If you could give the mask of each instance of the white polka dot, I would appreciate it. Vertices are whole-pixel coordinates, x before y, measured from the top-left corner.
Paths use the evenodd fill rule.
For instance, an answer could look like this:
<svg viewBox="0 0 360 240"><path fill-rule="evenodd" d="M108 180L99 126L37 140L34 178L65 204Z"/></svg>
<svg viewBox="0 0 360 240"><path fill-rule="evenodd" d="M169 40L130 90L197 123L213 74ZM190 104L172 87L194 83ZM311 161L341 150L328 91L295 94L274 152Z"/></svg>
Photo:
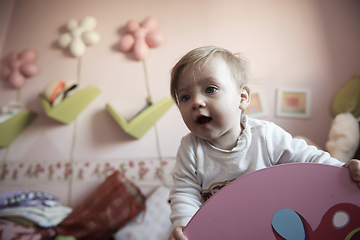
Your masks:
<svg viewBox="0 0 360 240"><path fill-rule="evenodd" d="M334 227L338 229L341 228L345 227L349 222L350 220L350 218L347 212L343 211L338 211L334 214L333 219L333 223Z"/></svg>

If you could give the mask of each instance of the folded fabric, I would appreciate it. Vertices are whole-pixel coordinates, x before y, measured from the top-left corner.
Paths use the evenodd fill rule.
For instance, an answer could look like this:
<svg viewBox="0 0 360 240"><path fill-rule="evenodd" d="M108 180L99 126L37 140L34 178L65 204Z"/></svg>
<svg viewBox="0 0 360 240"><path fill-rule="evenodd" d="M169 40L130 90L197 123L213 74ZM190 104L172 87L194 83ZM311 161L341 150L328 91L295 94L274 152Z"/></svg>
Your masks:
<svg viewBox="0 0 360 240"><path fill-rule="evenodd" d="M32 240L51 240L55 237L56 233L53 228L48 228L46 229L42 228L38 228L26 227L20 224L15 223L7 220L1 219L0 220L0 239L9 240L27 240L25 239Z"/></svg>
<svg viewBox="0 0 360 240"><path fill-rule="evenodd" d="M11 191L0 194L0 209L2 208L18 206L42 206L40 205L49 206L53 206L57 205L58 199L59 198L50 194L38 191L33 191L13 190L15 191Z"/></svg>
<svg viewBox="0 0 360 240"><path fill-rule="evenodd" d="M56 226L58 224L71 213L72 209L64 206L59 205L52 207L41 206L23 207L11 207L0 209L0 217L8 217L15 216L24 218L32 221L41 227L47 228Z"/></svg>
<svg viewBox="0 0 360 240"><path fill-rule="evenodd" d="M146 214L144 216L141 214L136 217L135 221L131 221L126 225L122 228L113 236L115 240L144 240L142 239L151 240L167 240L169 236L172 229L172 225L169 218L170 214L169 196L170 190L169 188L162 186L157 188L153 194L146 200L146 211L142 214ZM143 221L140 220L144 217Z"/></svg>
<svg viewBox="0 0 360 240"><path fill-rule="evenodd" d="M37 226L34 222L29 220L22 217L16 216L9 216L7 217L0 217L3 219L8 220L12 222L20 224L27 227L37 227Z"/></svg>

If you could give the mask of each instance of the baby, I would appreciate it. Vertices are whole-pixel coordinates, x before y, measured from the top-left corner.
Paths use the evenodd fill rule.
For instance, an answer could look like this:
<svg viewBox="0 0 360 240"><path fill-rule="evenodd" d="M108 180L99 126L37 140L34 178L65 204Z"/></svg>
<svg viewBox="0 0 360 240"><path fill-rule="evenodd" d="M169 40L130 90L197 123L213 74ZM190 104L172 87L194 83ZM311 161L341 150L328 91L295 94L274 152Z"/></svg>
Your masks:
<svg viewBox="0 0 360 240"><path fill-rule="evenodd" d="M174 187L170 193L171 207L171 213L170 218L174 227L169 239L186 240L183 231L188 222L204 202L218 190L230 182L248 173L271 166L285 163L298 162L314 162L342 166L342 162L330 157L328 153L306 144L305 140L295 139L288 133L274 123L250 118L242 114L250 102L251 96L248 84L246 62L238 55L216 46L207 46L192 50L179 60L172 70L171 75L171 94L181 113L184 122L191 132L183 138L177 154L176 165L173 173ZM360 183L360 160L351 159L345 166L349 168L353 180Z"/></svg>

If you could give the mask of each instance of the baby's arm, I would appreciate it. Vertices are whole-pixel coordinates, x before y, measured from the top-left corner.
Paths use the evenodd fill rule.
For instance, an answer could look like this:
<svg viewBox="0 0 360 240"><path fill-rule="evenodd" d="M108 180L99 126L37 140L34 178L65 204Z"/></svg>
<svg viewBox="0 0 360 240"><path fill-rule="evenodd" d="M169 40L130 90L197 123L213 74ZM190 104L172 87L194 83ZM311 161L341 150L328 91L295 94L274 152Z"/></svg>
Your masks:
<svg viewBox="0 0 360 240"><path fill-rule="evenodd" d="M277 164L291 162L313 162L327 164L337 166L343 166L349 168L352 179L360 186L360 160L356 159L351 159L345 164L336 159L331 157L329 153L317 149L316 147L307 145L304 140L297 139L293 139L291 135L276 125L274 124L268 124L267 129L266 138L271 139L267 143L268 152L270 153L270 158L273 164Z"/></svg>
<svg viewBox="0 0 360 240"><path fill-rule="evenodd" d="M344 167L349 168L352 179L356 182L360 188L360 160L356 159L350 159L344 166Z"/></svg>
<svg viewBox="0 0 360 240"><path fill-rule="evenodd" d="M191 162L181 158L178 153L177 160L177 165L175 166L173 174L174 186L170 193L170 201L171 210L170 219L174 227L181 226L185 226L188 222L201 206L201 188L197 181L194 166Z"/></svg>
<svg viewBox="0 0 360 240"><path fill-rule="evenodd" d="M174 188L171 190L170 197L171 212L170 219L175 228L168 239L185 239L183 233L184 227L200 207L202 203L201 200L201 187L197 178L197 163L195 155L191 145L183 140L179 148L176 159L176 165L173 171Z"/></svg>
<svg viewBox="0 0 360 240"><path fill-rule="evenodd" d="M296 139L290 134L280 127L273 123L269 123L266 127L265 136L266 140L266 145L269 155L270 160L272 165L276 165L285 163L306 162L310 162L326 164L340 167L345 164L336 159L331 157L329 153L318 149L314 146L308 145L304 140L300 139Z"/></svg>

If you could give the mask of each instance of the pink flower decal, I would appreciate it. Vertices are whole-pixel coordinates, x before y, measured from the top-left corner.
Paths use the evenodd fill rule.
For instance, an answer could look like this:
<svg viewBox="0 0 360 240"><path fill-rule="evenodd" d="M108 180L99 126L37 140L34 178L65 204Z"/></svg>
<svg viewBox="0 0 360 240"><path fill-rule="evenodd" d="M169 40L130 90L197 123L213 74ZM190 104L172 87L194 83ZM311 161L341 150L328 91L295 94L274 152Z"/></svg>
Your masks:
<svg viewBox="0 0 360 240"><path fill-rule="evenodd" d="M132 51L135 60L140 61L144 60L147 56L150 48L156 47L160 45L164 42L164 37L160 33L156 32L158 25L158 21L153 17L148 17L140 24L132 20L128 21L126 27L127 35L123 36L119 43L119 50L122 52L128 52Z"/></svg>
<svg viewBox="0 0 360 240"><path fill-rule="evenodd" d="M38 73L38 67L33 63L36 58L36 52L32 50L28 49L20 53L12 52L8 54L7 59L7 64L2 69L1 74L4 79L8 80L11 85L15 88L19 88L23 86L25 79L33 76Z"/></svg>

